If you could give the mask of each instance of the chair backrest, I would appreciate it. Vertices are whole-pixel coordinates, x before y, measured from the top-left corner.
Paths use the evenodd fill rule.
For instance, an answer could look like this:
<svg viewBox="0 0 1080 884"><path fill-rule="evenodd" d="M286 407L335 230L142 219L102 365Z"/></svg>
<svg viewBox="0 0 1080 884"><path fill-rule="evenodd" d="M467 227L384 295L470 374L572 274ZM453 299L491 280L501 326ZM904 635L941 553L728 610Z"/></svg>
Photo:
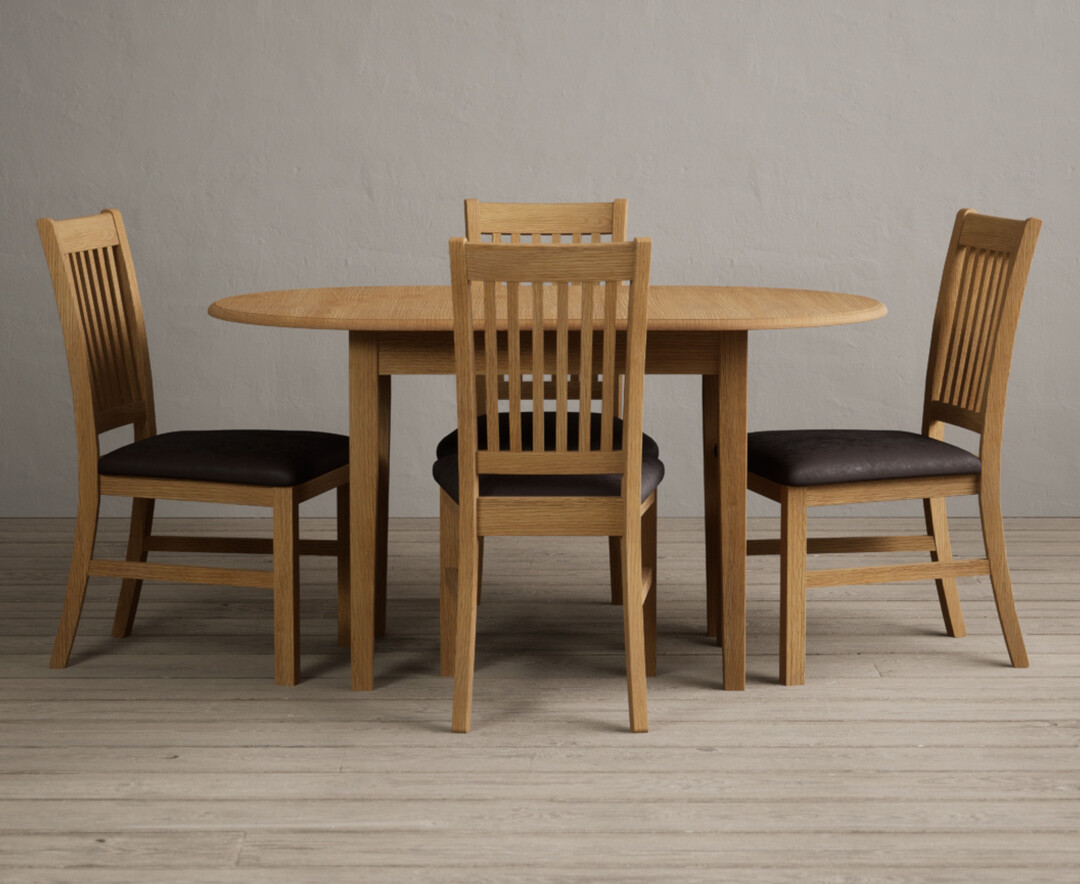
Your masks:
<svg viewBox="0 0 1080 884"><path fill-rule="evenodd" d="M640 491L641 425L649 267L651 244L648 239L612 244L522 246L468 242L456 238L450 242L458 397L459 471L462 503L477 493L477 474L624 474L623 495L635 495ZM495 384L487 383L487 449L478 452L476 376L508 376L509 439L501 440ZM578 434L575 446L568 436L571 376L600 375L600 440L592 438L592 398L588 391L577 396ZM552 374L553 384L531 384L532 439L522 438L522 410L530 401L522 392L527 377L537 378ZM543 411L552 386L556 429L552 448L545 449ZM619 375L625 374L624 426L619 442L614 431ZM625 327L625 344L617 341L617 328ZM478 354L476 332L481 331L482 352Z"/></svg>
<svg viewBox="0 0 1080 884"><path fill-rule="evenodd" d="M617 199L610 203L575 203L541 204L480 202L475 199L465 199L466 238L473 243L484 241L519 243L526 242L559 244L565 240L573 243L610 241L625 242L627 233L627 199Z"/></svg>
<svg viewBox="0 0 1080 884"><path fill-rule="evenodd" d="M1014 220L982 215L966 208L958 213L944 267L931 340L924 405L924 432L941 439L945 422L983 434L982 449L999 444L1004 414L1004 404L1014 339L1026 282L1041 224L1038 219Z"/></svg>
<svg viewBox="0 0 1080 884"><path fill-rule="evenodd" d="M71 380L80 458L93 456L96 471L97 435L108 430L134 423L136 439L155 434L156 424L150 366L143 314L128 242L120 212L110 209L93 216L56 221L45 217L37 222L53 285L64 336Z"/></svg>
<svg viewBox="0 0 1080 884"><path fill-rule="evenodd" d="M564 241L575 243L626 242L628 204L626 199L617 199L609 203L496 203L465 199L466 238L471 243L485 242L520 244L558 244ZM508 381L502 376L497 385L498 401L506 401L508 397ZM570 396L577 397L580 393L580 379L574 375L569 382ZM594 380L592 386L593 399L600 399L600 385ZM616 413L621 414L621 392L616 392ZM532 398L531 385L526 383L523 394L527 398ZM481 412L487 406L481 401ZM546 392L549 397L553 391L549 388Z"/></svg>

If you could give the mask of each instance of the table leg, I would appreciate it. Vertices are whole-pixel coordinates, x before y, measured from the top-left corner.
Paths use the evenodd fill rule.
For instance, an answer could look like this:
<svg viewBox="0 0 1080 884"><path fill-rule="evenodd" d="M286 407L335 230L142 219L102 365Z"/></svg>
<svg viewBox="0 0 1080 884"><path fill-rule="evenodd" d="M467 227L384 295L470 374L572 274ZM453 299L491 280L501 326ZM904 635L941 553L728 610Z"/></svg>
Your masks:
<svg viewBox="0 0 1080 884"><path fill-rule="evenodd" d="M722 632L720 625L721 616L720 553L721 530L719 519L719 504L720 494L717 450L720 434L718 413L719 403L719 383L717 375L703 375L702 380L703 451L706 576L707 634L720 640Z"/></svg>
<svg viewBox="0 0 1080 884"><path fill-rule="evenodd" d="M387 599L388 520L391 401L391 376L383 375L378 377L378 493L376 515L377 532L375 584L375 637L381 637L386 635Z"/></svg>
<svg viewBox="0 0 1080 884"><path fill-rule="evenodd" d="M376 610L376 592L378 564L378 504L380 465L379 407L380 398L376 336L370 333L349 331L350 466L350 500L351 604L350 608L351 682L353 690L371 690L373 686L373 668Z"/></svg>
<svg viewBox="0 0 1080 884"><path fill-rule="evenodd" d="M721 619L725 690L743 690L745 686L746 535L747 427L747 331L726 331L719 335L718 371L719 465L719 510L720 514L722 610Z"/></svg>

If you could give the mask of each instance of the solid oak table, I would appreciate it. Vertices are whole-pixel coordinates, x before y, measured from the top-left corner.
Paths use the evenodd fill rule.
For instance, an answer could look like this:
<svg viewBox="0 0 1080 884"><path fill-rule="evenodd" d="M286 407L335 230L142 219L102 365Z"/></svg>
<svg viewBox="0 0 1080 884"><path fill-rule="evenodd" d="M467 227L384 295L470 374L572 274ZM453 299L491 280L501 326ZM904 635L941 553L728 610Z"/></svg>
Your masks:
<svg viewBox="0 0 1080 884"><path fill-rule="evenodd" d="M701 375L702 384L703 444L708 631L723 645L723 688L738 690L745 688L745 600L747 435L747 347L749 330L829 326L873 320L885 315L887 309L876 300L851 294L771 288L651 285L649 292L646 373ZM349 331L351 605L350 610L351 680L354 691L373 688L374 640L385 632L385 605L391 376L395 374L455 374L451 287L447 286L374 286L290 290L240 295L219 300L209 308L210 315L228 321L270 326ZM478 365L482 363L482 339L478 343ZM552 303L551 328L556 324Z"/></svg>

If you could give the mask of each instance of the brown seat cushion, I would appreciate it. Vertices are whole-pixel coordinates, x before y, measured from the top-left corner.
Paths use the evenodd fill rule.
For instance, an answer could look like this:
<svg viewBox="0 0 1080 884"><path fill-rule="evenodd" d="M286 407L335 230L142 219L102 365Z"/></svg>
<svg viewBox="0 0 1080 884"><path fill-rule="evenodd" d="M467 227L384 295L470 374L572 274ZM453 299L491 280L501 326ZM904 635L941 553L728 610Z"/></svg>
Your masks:
<svg viewBox="0 0 1080 884"><path fill-rule="evenodd" d="M981 473L981 462L978 457L959 447L912 432L881 430L788 430L756 432L748 434L748 472L783 485L807 486L890 479L976 474Z"/></svg>
<svg viewBox="0 0 1080 884"><path fill-rule="evenodd" d="M579 413L567 412L567 446L569 450L577 450L579 439ZM554 449L556 440L556 413L546 410L544 418L545 448ZM441 458L457 452L457 429L439 440L436 449L436 457ZM522 439L525 450L532 450L532 411L523 411L522 416ZM500 412L499 419L500 449L509 450L509 413ZM591 417L590 448L599 449L601 434L601 415L594 413ZM642 456L656 458L660 455L658 445L650 436L643 433ZM484 450L487 446L487 434L486 415L478 418L478 447ZM621 447L623 421L615 419L613 430L615 448Z"/></svg>
<svg viewBox="0 0 1080 884"><path fill-rule="evenodd" d="M480 475L479 492L481 496L619 496L621 492L621 476L617 474L581 475L488 475ZM436 481L454 501L458 502L458 454L450 454L438 459L433 466L433 475ZM656 457L645 457L642 462L641 501L645 500L658 486L664 475L664 464Z"/></svg>
<svg viewBox="0 0 1080 884"><path fill-rule="evenodd" d="M179 431L160 434L123 446L99 458L99 471L103 474L283 487L297 485L347 464L349 440L347 436L323 432L271 430L212 430L208 431Z"/></svg>

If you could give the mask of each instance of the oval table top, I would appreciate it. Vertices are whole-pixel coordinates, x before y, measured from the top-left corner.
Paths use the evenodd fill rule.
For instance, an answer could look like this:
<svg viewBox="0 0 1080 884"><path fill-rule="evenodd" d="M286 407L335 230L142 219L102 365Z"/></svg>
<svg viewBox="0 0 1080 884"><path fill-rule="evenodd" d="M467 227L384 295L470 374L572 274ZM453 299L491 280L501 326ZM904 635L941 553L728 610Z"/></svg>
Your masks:
<svg viewBox="0 0 1080 884"><path fill-rule="evenodd" d="M453 330L451 286L368 286L296 289L236 295L216 301L208 310L211 316L228 321L271 326L330 330L444 332ZM659 331L721 331L815 327L864 322L885 316L887 307L870 297L823 291L733 286L685 286L649 285L648 329ZM554 297L550 313L554 322ZM522 286L523 297L530 287Z"/></svg>

